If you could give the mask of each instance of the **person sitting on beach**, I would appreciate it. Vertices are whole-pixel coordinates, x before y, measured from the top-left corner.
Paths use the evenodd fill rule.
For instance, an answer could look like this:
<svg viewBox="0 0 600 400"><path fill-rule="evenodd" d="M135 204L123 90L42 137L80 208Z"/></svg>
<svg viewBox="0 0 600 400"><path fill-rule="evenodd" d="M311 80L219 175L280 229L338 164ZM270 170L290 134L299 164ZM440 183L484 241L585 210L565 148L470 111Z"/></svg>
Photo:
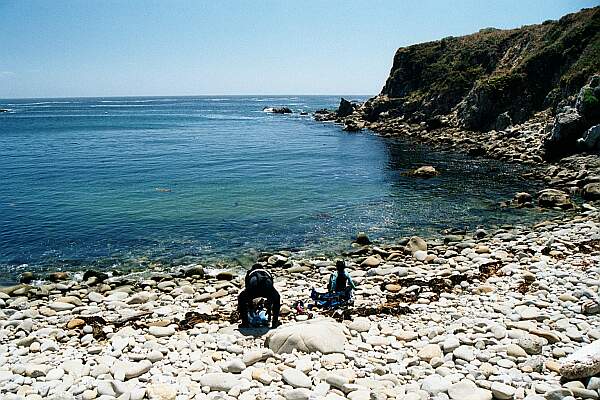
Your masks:
<svg viewBox="0 0 600 400"><path fill-rule="evenodd" d="M345 269L346 266L344 260L336 260L336 271L331 274L327 287L327 293L319 292L314 288L312 289L310 298L316 302L312 305L309 305L309 309L313 307L318 307L328 309L334 309L346 307L353 304L353 291L356 287L350 276Z"/></svg>
<svg viewBox="0 0 600 400"><path fill-rule="evenodd" d="M331 294L338 293L342 293L342 292L346 294L346 299L349 300L352 296L352 292L356 287L350 276L346 270L345 271L346 265L343 260L336 260L336 271L331 274L328 285L328 292Z"/></svg>
<svg viewBox="0 0 600 400"><path fill-rule="evenodd" d="M280 297L278 291L274 288L273 275L260 264L254 264L245 277L245 287L238 296L238 309L242 322L241 327L250 327L249 312L254 310L254 299L266 298L266 306L269 319L272 317L272 327L275 328L279 325Z"/></svg>

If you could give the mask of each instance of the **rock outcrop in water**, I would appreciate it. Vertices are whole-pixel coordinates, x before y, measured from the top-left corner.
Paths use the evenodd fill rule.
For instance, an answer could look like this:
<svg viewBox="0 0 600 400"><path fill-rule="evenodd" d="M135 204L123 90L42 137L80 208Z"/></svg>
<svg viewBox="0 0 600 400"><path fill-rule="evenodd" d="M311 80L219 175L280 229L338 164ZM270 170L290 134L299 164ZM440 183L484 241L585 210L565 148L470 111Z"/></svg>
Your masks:
<svg viewBox="0 0 600 400"><path fill-rule="evenodd" d="M288 107L282 106L284 107L267 107L263 108L263 112L266 112L276 114L288 114L292 113L292 110Z"/></svg>

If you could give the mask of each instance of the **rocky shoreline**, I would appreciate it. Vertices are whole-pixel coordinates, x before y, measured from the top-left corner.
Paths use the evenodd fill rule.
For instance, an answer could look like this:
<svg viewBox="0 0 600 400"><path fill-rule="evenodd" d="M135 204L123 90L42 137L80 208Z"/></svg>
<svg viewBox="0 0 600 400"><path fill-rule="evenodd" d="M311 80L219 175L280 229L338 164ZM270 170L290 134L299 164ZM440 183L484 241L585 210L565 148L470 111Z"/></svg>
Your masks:
<svg viewBox="0 0 600 400"><path fill-rule="evenodd" d="M600 266L600 224L597 211L589 210L528 228L522 227L448 235L438 240L407 239L391 244L368 244L368 238L360 236L350 253L344 255L357 286L355 305L344 314L312 310L312 315L298 314L293 305L298 299L306 302L312 287L324 288L335 260L285 253L266 255L260 259L274 272L283 303L283 325L274 331L238 330L235 312L236 298L244 278L227 270L209 276L199 264L144 278L133 276L109 277L88 272L85 281L73 281L65 274L53 276L56 282L38 286L20 285L0 290L0 391L3 399L352 399L545 399L599 398L600 390L600 352L597 345L584 346L600 339ZM568 357L583 347L587 359L573 362Z"/></svg>
<svg viewBox="0 0 600 400"><path fill-rule="evenodd" d="M550 109L537 113L525 122L504 127L503 129L483 132L473 131L466 131L458 126L455 121L456 115L445 116L432 122L422 122L418 123L406 121L403 117L395 118L383 118L378 121L370 122L365 119L365 110L370 107L367 103L351 103L343 98L337 111L319 110L314 113L314 120L339 124L345 131L354 132L366 129L380 136L388 138L400 138L417 143L422 143L437 149L467 154L473 157L484 157L512 163L527 165L530 169L523 177L545 182L549 189L560 191L560 195L570 201L576 195L590 201L600 200L600 158L596 152L586 152L571 154L559 159L547 159L545 144L552 131L557 129L558 119ZM532 193L532 198L539 198L542 193Z"/></svg>

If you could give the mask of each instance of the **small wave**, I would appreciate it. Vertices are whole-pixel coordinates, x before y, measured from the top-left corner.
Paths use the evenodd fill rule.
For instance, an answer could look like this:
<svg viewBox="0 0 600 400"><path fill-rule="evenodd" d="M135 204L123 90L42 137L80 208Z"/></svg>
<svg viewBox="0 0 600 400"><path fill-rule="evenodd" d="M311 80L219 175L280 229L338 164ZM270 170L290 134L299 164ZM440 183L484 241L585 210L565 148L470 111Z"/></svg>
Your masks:
<svg viewBox="0 0 600 400"><path fill-rule="evenodd" d="M22 103L6 103L6 105L15 106L36 106L42 105L63 104L67 104L78 103L80 102L72 101L49 101L47 102L42 102Z"/></svg>

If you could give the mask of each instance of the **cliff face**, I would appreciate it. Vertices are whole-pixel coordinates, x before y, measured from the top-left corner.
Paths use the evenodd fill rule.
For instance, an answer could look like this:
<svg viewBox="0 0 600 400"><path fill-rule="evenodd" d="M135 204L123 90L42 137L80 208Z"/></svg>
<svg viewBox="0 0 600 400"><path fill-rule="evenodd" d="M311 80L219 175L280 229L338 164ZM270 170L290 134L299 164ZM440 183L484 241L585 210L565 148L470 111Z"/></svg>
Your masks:
<svg viewBox="0 0 600 400"><path fill-rule="evenodd" d="M525 121L536 112L551 107L556 108L562 100L577 93L592 75L600 71L600 6L564 16L560 20L508 30L486 29L465 37L451 37L398 49L396 53L390 75L380 95L368 101L363 109L365 119L369 121L379 121L392 117L403 117L410 121L427 121L450 113L454 122L461 128L477 131L487 131L508 120L515 123Z"/></svg>

